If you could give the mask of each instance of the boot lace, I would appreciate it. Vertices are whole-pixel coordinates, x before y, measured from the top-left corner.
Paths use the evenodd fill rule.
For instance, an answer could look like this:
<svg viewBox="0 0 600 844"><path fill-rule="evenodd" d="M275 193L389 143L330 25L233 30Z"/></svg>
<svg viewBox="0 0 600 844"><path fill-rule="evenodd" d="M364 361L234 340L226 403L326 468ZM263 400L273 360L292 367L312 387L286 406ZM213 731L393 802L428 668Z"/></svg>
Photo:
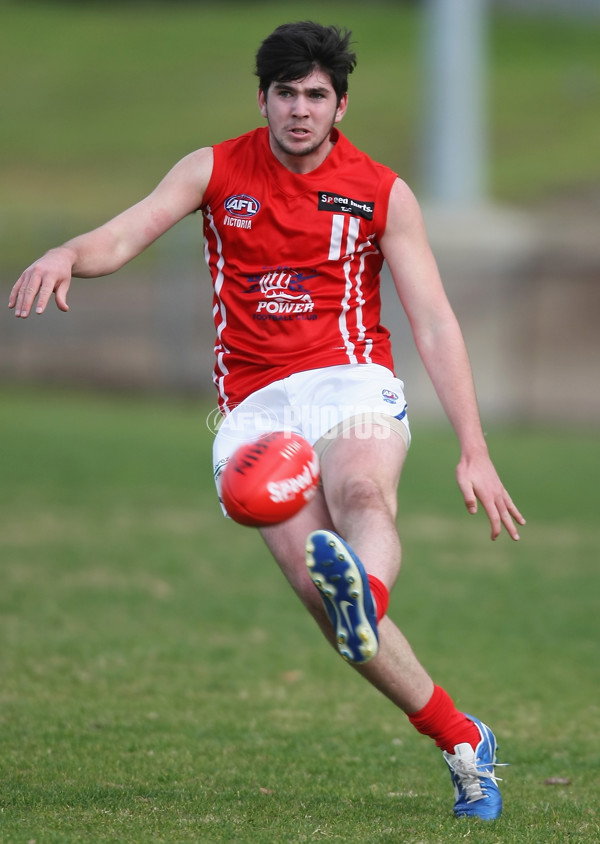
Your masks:
<svg viewBox="0 0 600 844"><path fill-rule="evenodd" d="M471 803L482 799L487 796L485 792L485 780L492 780L495 784L502 779L496 776L493 771L485 770L479 770L484 767L489 767L490 763L483 763L479 765L473 760L460 757L452 762L452 769L460 784L461 789L465 791L466 802ZM498 763L494 762L490 764L494 767L504 767L509 763Z"/></svg>

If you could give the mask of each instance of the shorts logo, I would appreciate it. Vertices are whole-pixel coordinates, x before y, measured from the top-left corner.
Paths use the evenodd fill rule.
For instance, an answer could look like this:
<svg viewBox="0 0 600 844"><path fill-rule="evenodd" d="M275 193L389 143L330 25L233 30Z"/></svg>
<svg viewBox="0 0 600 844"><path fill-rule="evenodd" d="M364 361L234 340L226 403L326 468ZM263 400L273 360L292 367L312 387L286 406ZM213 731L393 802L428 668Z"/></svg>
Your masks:
<svg viewBox="0 0 600 844"><path fill-rule="evenodd" d="M388 389L382 389L382 394L383 400L389 403L396 403L399 398L398 394Z"/></svg>
<svg viewBox="0 0 600 844"><path fill-rule="evenodd" d="M254 197L243 194L239 194L228 197L224 204L226 212L234 217L246 219L254 217L260 209L260 203Z"/></svg>
<svg viewBox="0 0 600 844"><path fill-rule="evenodd" d="M336 193L321 191L318 196L318 210L340 212L355 216L361 217L367 220L372 220L374 211L374 202L354 199Z"/></svg>

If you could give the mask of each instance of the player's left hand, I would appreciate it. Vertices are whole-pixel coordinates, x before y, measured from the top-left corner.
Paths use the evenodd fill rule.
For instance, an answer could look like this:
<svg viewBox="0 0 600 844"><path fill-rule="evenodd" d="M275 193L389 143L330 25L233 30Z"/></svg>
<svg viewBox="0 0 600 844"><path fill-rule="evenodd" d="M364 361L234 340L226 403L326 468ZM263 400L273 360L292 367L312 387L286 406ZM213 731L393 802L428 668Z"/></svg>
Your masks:
<svg viewBox="0 0 600 844"><path fill-rule="evenodd" d="M503 526L514 541L520 540L517 525L524 525L526 521L512 500L502 483L490 458L486 455L475 460L462 458L457 467L456 474L457 482L464 498L465 504L469 513L474 514L478 512L478 501L482 503L491 525L491 539L495 540L500 534Z"/></svg>

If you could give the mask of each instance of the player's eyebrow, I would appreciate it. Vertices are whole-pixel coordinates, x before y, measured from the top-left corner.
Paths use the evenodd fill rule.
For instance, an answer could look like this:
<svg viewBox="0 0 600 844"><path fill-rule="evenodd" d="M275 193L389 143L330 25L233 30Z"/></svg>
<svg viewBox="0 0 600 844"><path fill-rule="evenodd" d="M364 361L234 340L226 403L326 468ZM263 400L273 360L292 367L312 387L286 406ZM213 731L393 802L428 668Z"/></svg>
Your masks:
<svg viewBox="0 0 600 844"><path fill-rule="evenodd" d="M295 84L291 82L275 82L273 85L274 89L280 91L289 91L293 93L299 91L306 94L326 94L331 93L331 89L325 85L319 86L312 86L308 88L302 88L299 84Z"/></svg>

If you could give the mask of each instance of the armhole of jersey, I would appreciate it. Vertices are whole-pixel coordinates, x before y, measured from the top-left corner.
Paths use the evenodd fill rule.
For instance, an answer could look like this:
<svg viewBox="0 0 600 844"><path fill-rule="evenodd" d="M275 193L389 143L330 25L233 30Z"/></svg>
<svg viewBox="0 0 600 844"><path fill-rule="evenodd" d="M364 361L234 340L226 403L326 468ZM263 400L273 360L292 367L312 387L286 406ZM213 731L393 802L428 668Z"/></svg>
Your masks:
<svg viewBox="0 0 600 844"><path fill-rule="evenodd" d="M214 195L215 188L218 187L218 180L219 176L217 172L220 156L219 145L212 145L213 155L213 162L211 175L204 194L202 204L200 207L201 210L210 205L210 199L211 195Z"/></svg>
<svg viewBox="0 0 600 844"><path fill-rule="evenodd" d="M376 198L377 219L376 220L377 237L379 242L386 229L389 204L391 192L393 186L398 177L396 173L389 171L384 178L381 179L378 186L378 194Z"/></svg>

